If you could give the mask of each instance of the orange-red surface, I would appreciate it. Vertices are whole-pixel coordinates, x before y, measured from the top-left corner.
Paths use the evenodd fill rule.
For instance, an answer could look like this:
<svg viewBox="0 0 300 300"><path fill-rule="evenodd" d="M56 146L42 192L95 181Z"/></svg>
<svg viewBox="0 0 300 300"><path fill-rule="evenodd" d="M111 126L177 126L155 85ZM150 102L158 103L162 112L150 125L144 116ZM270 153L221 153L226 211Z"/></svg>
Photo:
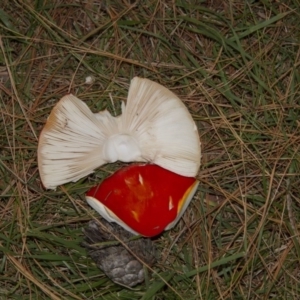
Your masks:
<svg viewBox="0 0 300 300"><path fill-rule="evenodd" d="M119 217L126 224L135 231L145 236L154 236L162 232L168 224L175 219L183 204L190 192L196 182L196 178L181 176L155 165L148 164L140 165L135 164L122 168L106 179L99 185L91 189L86 195L97 199Z"/></svg>

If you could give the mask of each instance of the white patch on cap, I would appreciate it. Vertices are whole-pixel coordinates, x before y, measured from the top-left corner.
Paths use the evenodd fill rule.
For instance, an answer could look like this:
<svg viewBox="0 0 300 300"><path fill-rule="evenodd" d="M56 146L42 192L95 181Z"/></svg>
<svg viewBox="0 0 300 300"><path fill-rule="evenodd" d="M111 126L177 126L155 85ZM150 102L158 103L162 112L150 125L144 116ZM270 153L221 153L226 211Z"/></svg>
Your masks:
<svg viewBox="0 0 300 300"><path fill-rule="evenodd" d="M172 196L169 196L169 210L172 210L174 207L173 199Z"/></svg>
<svg viewBox="0 0 300 300"><path fill-rule="evenodd" d="M144 185L144 181L142 176L141 175L140 173L139 175L139 181L141 185Z"/></svg>

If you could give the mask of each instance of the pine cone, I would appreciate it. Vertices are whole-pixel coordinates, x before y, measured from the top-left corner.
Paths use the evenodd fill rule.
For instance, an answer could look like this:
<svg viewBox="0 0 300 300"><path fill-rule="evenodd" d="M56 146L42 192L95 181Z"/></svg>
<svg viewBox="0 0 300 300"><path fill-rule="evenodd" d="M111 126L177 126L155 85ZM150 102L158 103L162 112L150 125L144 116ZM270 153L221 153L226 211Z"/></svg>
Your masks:
<svg viewBox="0 0 300 300"><path fill-rule="evenodd" d="M155 250L153 242L148 238L131 239L136 237L115 223L110 223L101 218L101 222L104 226L103 227L95 220L90 221L87 228L83 229L85 237L82 246L86 248L88 253L95 262L98 267L114 282L125 286L132 287L144 281L144 271L143 264L134 256L120 243L116 239L114 235L124 242L131 251L148 265L152 266L155 262Z"/></svg>

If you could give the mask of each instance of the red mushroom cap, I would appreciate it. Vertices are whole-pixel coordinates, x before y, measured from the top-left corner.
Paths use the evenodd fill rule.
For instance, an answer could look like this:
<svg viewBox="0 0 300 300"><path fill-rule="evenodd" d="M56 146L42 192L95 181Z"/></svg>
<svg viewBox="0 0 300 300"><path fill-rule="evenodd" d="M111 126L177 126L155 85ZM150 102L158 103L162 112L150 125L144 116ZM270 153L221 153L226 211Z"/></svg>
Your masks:
<svg viewBox="0 0 300 300"><path fill-rule="evenodd" d="M175 225L182 215L193 196L197 188L199 182L193 177L185 177L162 168L156 165L147 164L141 165L131 165L121 169L116 172L111 176L105 179L102 183L88 191L86 198L89 204L101 214L106 220L116 222L131 232L150 237L160 234L164 230L172 228Z"/></svg>

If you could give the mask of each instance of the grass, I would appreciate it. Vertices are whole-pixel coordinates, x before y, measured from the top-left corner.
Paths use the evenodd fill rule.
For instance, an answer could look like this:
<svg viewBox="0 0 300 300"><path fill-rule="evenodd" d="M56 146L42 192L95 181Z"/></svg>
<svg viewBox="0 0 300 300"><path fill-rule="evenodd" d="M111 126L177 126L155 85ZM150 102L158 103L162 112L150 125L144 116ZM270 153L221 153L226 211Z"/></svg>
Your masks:
<svg viewBox="0 0 300 300"><path fill-rule="evenodd" d="M0 299L115 299L300 299L300 248L299 229L300 139L299 130L300 100L299 46L300 40L299 1L161 1L157 0L136 2L123 0L99 1L55 1L41 0L31 1L3 0L0 5L0 162ZM149 281L131 290L114 284L97 268L80 245L82 238L82 228L97 214L85 204L84 194L95 182L108 175L123 164L105 165L87 178L63 186L54 191L43 190L38 172L36 151L38 136L54 104L66 93L72 92L85 101L95 112L106 108L115 114L119 113L121 100L125 100L130 80L134 76L147 77L164 85L180 96L191 112L198 126L202 144L203 157L199 175L200 185L197 194L178 225L155 240L159 253L159 261L149 273ZM86 76L93 76L93 84L85 84Z"/></svg>

